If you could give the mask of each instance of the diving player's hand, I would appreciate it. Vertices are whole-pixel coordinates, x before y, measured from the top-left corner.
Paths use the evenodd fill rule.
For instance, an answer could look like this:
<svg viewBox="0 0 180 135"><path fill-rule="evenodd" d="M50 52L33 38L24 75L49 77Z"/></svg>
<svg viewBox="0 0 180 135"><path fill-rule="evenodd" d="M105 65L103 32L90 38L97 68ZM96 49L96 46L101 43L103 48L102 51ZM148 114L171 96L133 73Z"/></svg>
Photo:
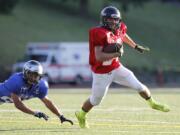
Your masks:
<svg viewBox="0 0 180 135"><path fill-rule="evenodd" d="M41 112L35 112L34 116L40 118L42 118L47 121L49 117L49 115L48 117L45 113Z"/></svg>
<svg viewBox="0 0 180 135"><path fill-rule="evenodd" d="M62 115L60 116L59 117L60 121L62 122L60 123L67 122L69 122L72 126L73 124L74 123L70 120L66 118Z"/></svg>
<svg viewBox="0 0 180 135"><path fill-rule="evenodd" d="M144 53L145 51L149 51L151 50L147 47L144 47L138 44L137 44L134 49L140 52L140 53Z"/></svg>

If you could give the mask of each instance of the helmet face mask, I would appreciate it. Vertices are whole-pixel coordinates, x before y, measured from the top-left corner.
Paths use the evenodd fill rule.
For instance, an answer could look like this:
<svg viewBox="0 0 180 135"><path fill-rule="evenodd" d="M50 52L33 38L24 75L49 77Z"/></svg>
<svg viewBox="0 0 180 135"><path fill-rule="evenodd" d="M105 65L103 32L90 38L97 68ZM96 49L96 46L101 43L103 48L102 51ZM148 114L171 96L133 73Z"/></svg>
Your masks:
<svg viewBox="0 0 180 135"><path fill-rule="evenodd" d="M42 77L38 74L36 73L38 72L33 72L27 71L26 73L26 77L28 84L34 84L38 83L38 82L41 78Z"/></svg>
<svg viewBox="0 0 180 135"><path fill-rule="evenodd" d="M109 29L114 32L114 31L120 27L121 17L120 11L115 7L111 6L107 6L109 7L105 7L101 12L101 23L105 28Z"/></svg>
<svg viewBox="0 0 180 135"><path fill-rule="evenodd" d="M108 18L104 17L104 21L103 19L105 25L104 26L113 31L114 31L119 28L121 20L118 18Z"/></svg>
<svg viewBox="0 0 180 135"><path fill-rule="evenodd" d="M26 79L28 84L32 85L38 83L41 78L43 74L43 68L41 64L37 61L33 60L31 60L29 61L24 64L23 71L24 78Z"/></svg>

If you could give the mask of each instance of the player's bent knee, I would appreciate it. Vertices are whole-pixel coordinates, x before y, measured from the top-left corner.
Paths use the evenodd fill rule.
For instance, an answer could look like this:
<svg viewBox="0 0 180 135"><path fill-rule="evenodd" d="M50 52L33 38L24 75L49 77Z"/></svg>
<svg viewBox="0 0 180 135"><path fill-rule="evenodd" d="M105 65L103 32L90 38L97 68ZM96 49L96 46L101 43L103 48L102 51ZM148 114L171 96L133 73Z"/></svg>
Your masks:
<svg viewBox="0 0 180 135"><path fill-rule="evenodd" d="M139 92L144 92L142 91L149 92L149 90L147 86L143 84L142 83L140 89L139 87Z"/></svg>
<svg viewBox="0 0 180 135"><path fill-rule="evenodd" d="M102 97L92 97L91 96L90 101L93 106L96 106L100 104L102 100Z"/></svg>
<svg viewBox="0 0 180 135"><path fill-rule="evenodd" d="M142 91L147 91L148 89L146 85L142 84L142 89L141 87Z"/></svg>
<svg viewBox="0 0 180 135"><path fill-rule="evenodd" d="M139 92L146 90L145 89L145 88L142 83L141 85L139 82L139 84L137 83L133 85L132 84L132 88L133 88Z"/></svg>

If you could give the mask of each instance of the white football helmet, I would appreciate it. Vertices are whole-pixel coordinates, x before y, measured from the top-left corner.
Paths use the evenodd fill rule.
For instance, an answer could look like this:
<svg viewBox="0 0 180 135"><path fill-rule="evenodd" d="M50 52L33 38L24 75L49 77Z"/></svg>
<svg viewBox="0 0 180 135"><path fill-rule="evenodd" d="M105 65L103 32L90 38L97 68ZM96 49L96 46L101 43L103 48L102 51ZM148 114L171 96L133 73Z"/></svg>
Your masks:
<svg viewBox="0 0 180 135"><path fill-rule="evenodd" d="M41 64L37 61L33 60L29 60L31 61L28 61L24 64L23 69L23 73L24 77L29 84L34 84L38 83L41 78L43 74L43 68Z"/></svg>

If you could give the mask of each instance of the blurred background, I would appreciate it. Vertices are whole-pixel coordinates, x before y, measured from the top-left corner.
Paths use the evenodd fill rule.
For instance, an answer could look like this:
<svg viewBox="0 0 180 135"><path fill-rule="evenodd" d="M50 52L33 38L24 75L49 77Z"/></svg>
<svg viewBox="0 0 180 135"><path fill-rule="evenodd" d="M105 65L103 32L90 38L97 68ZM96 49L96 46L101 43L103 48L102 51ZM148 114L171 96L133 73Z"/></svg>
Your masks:
<svg viewBox="0 0 180 135"><path fill-rule="evenodd" d="M59 44L63 43L65 47L68 43L73 45L82 44L88 47L88 32L89 28L98 25L100 20L100 12L102 8L108 5L113 5L120 9L124 21L128 28L128 34L139 44L150 47L151 51L145 54L139 54L131 48L125 45L125 53L121 60L124 65L131 69L140 80L150 86L155 87L180 87L180 62L179 58L180 42L180 0L0 0L0 80L3 81L13 72L18 63L26 59L31 53L33 46L38 46L42 43L42 47L52 51L48 48L52 46L57 52ZM83 64L87 68L88 61L80 58L84 57L88 58L86 51L77 51L75 52L71 51L66 53L66 55L73 55L68 59L55 60L52 56L51 65L47 67L53 67L53 71L57 76L58 72L56 68L66 67L69 65L65 65L68 60L72 70L64 71L60 74L73 74L78 65L73 65L76 61L80 60L79 66ZM84 81L88 81L87 86L90 86L90 80L89 75L81 75L77 73L74 79L74 83L71 79L71 84L85 85ZM59 86L63 85L60 79L59 81L54 81L50 78L51 83L55 83ZM88 69L83 69L82 72L89 72ZM45 60L42 55L37 58ZM64 56L57 55L57 59ZM37 56L31 55L31 59ZM58 64L58 61L62 61L63 63ZM50 75L46 74L47 79ZM66 79L72 77L66 76ZM55 77L58 80L58 76Z"/></svg>

